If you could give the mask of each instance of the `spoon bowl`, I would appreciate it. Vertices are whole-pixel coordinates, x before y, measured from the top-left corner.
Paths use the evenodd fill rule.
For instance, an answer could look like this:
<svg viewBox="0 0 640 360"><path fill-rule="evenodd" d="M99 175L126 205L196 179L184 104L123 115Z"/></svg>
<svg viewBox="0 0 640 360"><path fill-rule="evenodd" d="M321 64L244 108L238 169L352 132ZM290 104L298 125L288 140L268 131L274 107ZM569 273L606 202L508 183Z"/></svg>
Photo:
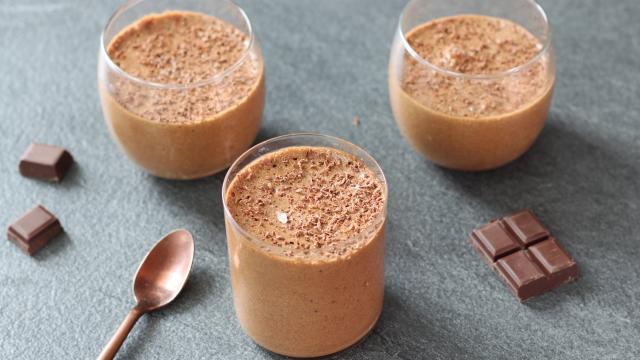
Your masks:
<svg viewBox="0 0 640 360"><path fill-rule="evenodd" d="M138 268L133 283L133 291L136 304L130 312L99 356L98 360L113 359L129 333L139 318L145 313L156 310L168 304L175 299L185 285L192 266L195 248L192 235L186 230L180 229L171 232L163 237L147 254Z"/></svg>
<svg viewBox="0 0 640 360"><path fill-rule="evenodd" d="M133 289L134 296L139 308L143 308L147 311L152 311L164 306L174 300L183 288L190 272L194 254L194 242L192 236L188 231L182 229L171 232L156 244L145 257L140 265L134 278Z"/></svg>

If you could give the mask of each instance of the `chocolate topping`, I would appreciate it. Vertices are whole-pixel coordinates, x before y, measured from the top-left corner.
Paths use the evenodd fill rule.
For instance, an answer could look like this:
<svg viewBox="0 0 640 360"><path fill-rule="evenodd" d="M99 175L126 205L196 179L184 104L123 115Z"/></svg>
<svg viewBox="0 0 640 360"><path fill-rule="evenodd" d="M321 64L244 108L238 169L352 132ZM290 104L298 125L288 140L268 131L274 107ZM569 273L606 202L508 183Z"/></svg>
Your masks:
<svg viewBox="0 0 640 360"><path fill-rule="evenodd" d="M341 254L357 244L349 243L378 220L384 210L383 185L373 172L360 160L349 154L338 150L319 147L291 147L268 154L258 159L239 172L227 191L227 204L235 220L244 228L263 241L281 247L292 250L322 249L331 254Z"/></svg>
<svg viewBox="0 0 640 360"><path fill-rule="evenodd" d="M505 19L475 15L458 15L434 20L419 26L409 32L406 36L408 44L423 59L440 68L468 75L489 75L503 72L524 64L533 59L543 46L538 39L522 26ZM456 116L474 118L493 116L512 112L537 99L548 89L547 62L542 58L520 72L492 79L474 80L456 77L432 69L406 54L401 84L404 91L420 103L440 113Z"/></svg>
<svg viewBox="0 0 640 360"><path fill-rule="evenodd" d="M109 44L107 51L112 61L129 74L152 83L186 85L209 80L228 69L242 58L249 43L248 35L232 25L214 17L194 12L166 12L145 16L119 33ZM149 120L166 123L179 123L203 121L244 101L256 86L263 70L257 67L255 61L246 61L224 78L209 85L196 86L182 90L159 89L140 85L122 77L113 77L113 92L119 103L129 110Z"/></svg>

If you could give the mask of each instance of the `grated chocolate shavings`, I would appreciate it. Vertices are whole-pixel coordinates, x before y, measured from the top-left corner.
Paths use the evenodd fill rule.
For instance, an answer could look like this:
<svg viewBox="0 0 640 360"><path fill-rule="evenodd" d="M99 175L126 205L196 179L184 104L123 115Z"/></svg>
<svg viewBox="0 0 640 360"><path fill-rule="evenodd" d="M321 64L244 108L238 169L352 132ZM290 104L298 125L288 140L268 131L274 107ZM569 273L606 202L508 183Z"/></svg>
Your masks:
<svg viewBox="0 0 640 360"><path fill-rule="evenodd" d="M524 64L533 58L543 46L538 39L522 26L505 19L474 15L460 15L433 20L417 27L406 35L407 41L414 50L425 60L441 68L465 74L476 75L489 75L503 72ZM543 57L521 73L491 80L466 80L441 73L431 69L406 54L404 70L400 76L401 88L415 99L429 108L442 113L471 118L477 118L508 113L516 110L540 97L550 87L547 74L549 57Z"/></svg>
<svg viewBox="0 0 640 360"><path fill-rule="evenodd" d="M302 250L319 249L326 252L327 256L342 256L361 244L353 240L378 221L384 210L384 192L383 185L376 175L360 160L342 151L321 147L290 147L263 156L240 171L227 190L227 199L237 198L245 199L241 202L227 201L231 214L240 225L258 238L268 243L292 250L292 254ZM260 222L252 221L259 217Z"/></svg>
<svg viewBox="0 0 640 360"><path fill-rule="evenodd" d="M191 84L207 80L224 71L239 60L244 53L249 40L246 34L229 23L207 15L193 12L170 12L145 16L119 33L106 48L111 60L128 74L147 81L163 84ZM114 97L122 106L148 120L169 123L179 123L203 121L245 100L256 86L261 75L261 64L257 61L245 61L242 65L219 83L182 90L167 90L146 87L114 75L110 80Z"/></svg>

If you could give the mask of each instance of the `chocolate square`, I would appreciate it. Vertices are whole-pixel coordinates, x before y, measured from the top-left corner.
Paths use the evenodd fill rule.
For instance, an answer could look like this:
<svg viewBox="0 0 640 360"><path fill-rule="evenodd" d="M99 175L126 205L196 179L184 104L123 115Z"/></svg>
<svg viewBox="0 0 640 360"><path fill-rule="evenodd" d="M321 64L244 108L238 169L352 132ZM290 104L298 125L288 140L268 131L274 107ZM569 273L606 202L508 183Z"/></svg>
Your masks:
<svg viewBox="0 0 640 360"><path fill-rule="evenodd" d="M472 244L475 238L475 246L492 262L499 258L519 249L518 243L516 242L499 222L491 222L482 227L475 229L472 233Z"/></svg>
<svg viewBox="0 0 640 360"><path fill-rule="evenodd" d="M55 146L43 144L34 143L30 145L22 156L19 165L19 171L24 176L50 181L60 181L73 163L73 158L70 153L63 148Z"/></svg>
<svg viewBox="0 0 640 360"><path fill-rule="evenodd" d="M505 281L513 293L523 301L537 294L544 285L546 278L545 274L531 258L525 250L521 250L498 260L495 265L495 268L498 273Z"/></svg>
<svg viewBox="0 0 640 360"><path fill-rule="evenodd" d="M523 245L528 246L533 244L549 236L548 230L544 227L533 213L529 210L524 210L520 212L504 218L504 222L520 241Z"/></svg>
<svg viewBox="0 0 640 360"><path fill-rule="evenodd" d="M578 276L578 268L576 263L553 237L538 243L530 247L529 251L533 258L547 274L552 280L559 278L563 279L556 286L572 280Z"/></svg>
<svg viewBox="0 0 640 360"><path fill-rule="evenodd" d="M42 206L38 205L28 211L21 217L9 226L7 235L9 239L27 253L31 255L43 247L50 240L62 232L63 230L59 221L55 216Z"/></svg>

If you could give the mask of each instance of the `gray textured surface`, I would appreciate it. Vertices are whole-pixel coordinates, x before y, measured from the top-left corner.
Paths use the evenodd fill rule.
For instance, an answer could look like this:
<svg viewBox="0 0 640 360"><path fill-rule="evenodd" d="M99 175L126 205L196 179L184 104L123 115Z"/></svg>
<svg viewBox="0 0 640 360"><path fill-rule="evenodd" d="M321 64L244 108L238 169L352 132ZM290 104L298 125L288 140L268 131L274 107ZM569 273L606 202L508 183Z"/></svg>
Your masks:
<svg viewBox="0 0 640 360"><path fill-rule="evenodd" d="M479 174L456 173L435 167L412 152L395 127L387 101L386 70L389 47L403 1L340 0L322 1L300 0L242 1L264 47L268 77L268 98L261 139L304 129L339 135L365 147L379 160L389 180L390 194L385 308L377 328L364 342L334 357L356 359L419 358L450 359L631 359L640 357L640 66L640 1L565 0L543 2L555 27L559 75L550 119L537 144L523 158L500 170ZM131 165L116 149L103 122L96 90L95 71L99 32L119 1L0 1L0 224L6 224L38 201L60 216L67 232L31 259L7 241L0 241L0 359L94 359L133 303L129 284L139 261L156 239L172 228L187 227L197 238L195 270L184 294L171 307L142 319L122 349L121 358L141 359L272 358L242 334L232 309L220 193L222 175L196 182L171 182L152 178ZM583 275L579 281L521 306L467 245L467 232L482 221L524 207L532 207L580 263ZM62 184L49 184L22 178L16 170L18 157L33 139L67 146L79 162ZM354 114L363 118L360 128L350 124Z"/></svg>

